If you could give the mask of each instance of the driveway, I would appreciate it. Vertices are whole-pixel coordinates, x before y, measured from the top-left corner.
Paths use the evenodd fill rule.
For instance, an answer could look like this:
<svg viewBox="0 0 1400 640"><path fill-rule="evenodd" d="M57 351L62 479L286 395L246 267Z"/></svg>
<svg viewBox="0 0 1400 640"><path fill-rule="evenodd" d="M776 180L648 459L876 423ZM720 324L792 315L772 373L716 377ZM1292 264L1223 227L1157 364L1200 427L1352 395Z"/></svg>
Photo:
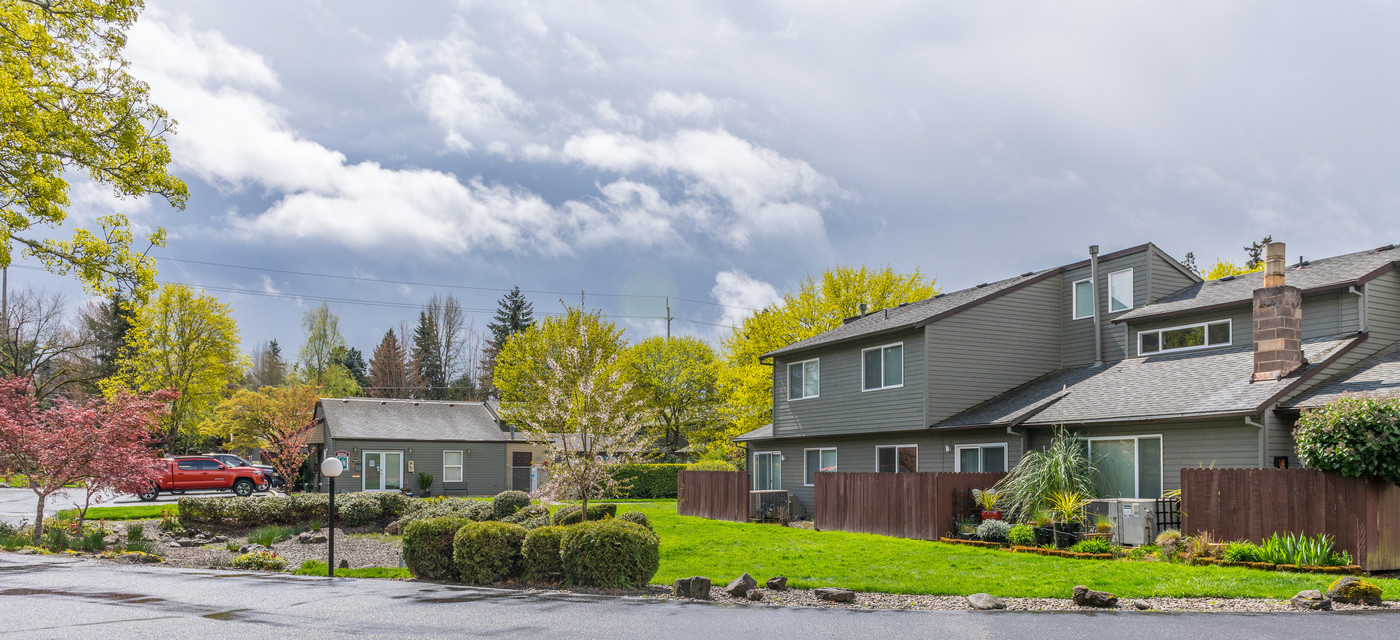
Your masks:
<svg viewBox="0 0 1400 640"><path fill-rule="evenodd" d="M374 638L463 637L546 638L722 638L745 637L800 638L1075 638L1094 637L1121 639L1175 637L1220 640L1259 638L1394 637L1400 613L1378 612L1255 614L1169 614L1145 612L1080 613L1076 612L870 611L668 602L622 597L527 592L404 581L333 579L206 570L116 566L103 561L0 553L0 638L98 637L319 638L354 636Z"/></svg>
<svg viewBox="0 0 1400 640"><path fill-rule="evenodd" d="M33 521L37 505L37 497L29 488L0 488L0 522L17 525L24 521ZM45 505L46 517L61 510L75 508L81 505L86 495L86 489L64 489L48 498ZM121 506L142 504L175 503L180 496L162 492L154 503L141 502L135 495L101 496L95 497L91 506ZM189 496L212 497L235 497L231 492L191 492Z"/></svg>

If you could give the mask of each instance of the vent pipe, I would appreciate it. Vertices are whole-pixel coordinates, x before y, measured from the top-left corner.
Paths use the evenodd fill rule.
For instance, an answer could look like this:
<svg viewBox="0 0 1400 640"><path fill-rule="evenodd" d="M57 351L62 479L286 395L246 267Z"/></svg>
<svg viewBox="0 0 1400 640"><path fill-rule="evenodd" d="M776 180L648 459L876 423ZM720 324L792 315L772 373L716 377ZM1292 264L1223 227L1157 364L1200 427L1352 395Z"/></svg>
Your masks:
<svg viewBox="0 0 1400 640"><path fill-rule="evenodd" d="M1095 360L1094 367L1103 366L1102 347L1102 331L1098 293L1099 287L1098 264L1099 245L1092 245L1089 247L1092 290L1094 333Z"/></svg>

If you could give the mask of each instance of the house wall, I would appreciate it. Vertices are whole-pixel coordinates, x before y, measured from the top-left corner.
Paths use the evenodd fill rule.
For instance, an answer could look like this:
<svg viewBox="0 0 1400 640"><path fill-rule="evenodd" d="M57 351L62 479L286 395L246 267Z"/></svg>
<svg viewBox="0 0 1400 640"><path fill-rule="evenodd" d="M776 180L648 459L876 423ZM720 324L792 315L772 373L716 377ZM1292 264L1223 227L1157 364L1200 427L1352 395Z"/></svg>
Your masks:
<svg viewBox="0 0 1400 640"><path fill-rule="evenodd" d="M1171 423L1166 422L1150 423L1095 425L1066 425L1072 432L1083 437L1162 435L1163 444L1163 490L1168 491L1180 488L1180 469L1185 468L1256 468L1260 466L1260 430L1245 423L1242 418L1195 422ZM1053 429L1038 428L1030 431L1029 446L1033 449L1045 449L1053 439Z"/></svg>
<svg viewBox="0 0 1400 640"><path fill-rule="evenodd" d="M478 496L493 495L506 489L505 476L502 471L507 465L506 442L415 441L333 439L326 449L328 456L340 449L350 452L351 467L337 479L337 492L363 491L363 451L403 451L405 463L404 485L417 493L417 474L425 471L435 477L431 491L435 495L443 495L443 452L449 450L463 450L463 478L467 485L468 495ZM408 460L414 463L412 472L407 471ZM329 486L322 477L322 491Z"/></svg>
<svg viewBox="0 0 1400 640"><path fill-rule="evenodd" d="M1359 331L1358 296L1339 292L1329 292L1305 297L1303 301L1303 314L1302 337L1307 339ZM1231 347L1252 347L1252 304L1242 303L1236 307L1216 310L1162 319L1128 323L1129 357L1140 357L1138 350L1138 334L1144 331L1229 319L1232 323Z"/></svg>
<svg viewBox="0 0 1400 640"><path fill-rule="evenodd" d="M1098 303L1102 327L1101 335L1102 357L1106 363L1123 359L1126 326L1112 324L1111 320L1126 312L1109 313L1108 288L1108 274L1129 268L1134 269L1134 309L1148 303L1150 275L1152 271L1149 267L1150 249L1109 260L1101 260L1099 264ZM1095 360L1093 320L1089 319L1072 320L1073 304L1072 290L1073 282L1091 277L1088 265L1065 272L1061 277L1060 298L1060 316L1065 324L1062 366L1073 367L1092 365Z"/></svg>
<svg viewBox="0 0 1400 640"><path fill-rule="evenodd" d="M818 350L786 358L774 358L774 435L780 437L836 435L842 433L865 433L924 428L924 336L921 329L877 337ZM904 362L902 387L862 392L861 353L863 349L902 342ZM788 363L819 358L820 374L818 397L788 401Z"/></svg>
<svg viewBox="0 0 1400 640"><path fill-rule="evenodd" d="M1196 283L1196 279L1185 273L1168 257L1153 245L1149 259L1150 268L1149 297L1148 302L1155 302Z"/></svg>

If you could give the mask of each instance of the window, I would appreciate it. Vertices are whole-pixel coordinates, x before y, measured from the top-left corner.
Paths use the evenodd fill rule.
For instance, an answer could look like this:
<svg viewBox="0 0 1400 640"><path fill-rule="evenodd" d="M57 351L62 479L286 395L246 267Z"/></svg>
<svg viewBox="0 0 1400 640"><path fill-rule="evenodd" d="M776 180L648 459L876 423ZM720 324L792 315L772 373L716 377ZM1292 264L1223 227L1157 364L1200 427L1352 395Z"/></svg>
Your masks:
<svg viewBox="0 0 1400 640"><path fill-rule="evenodd" d="M1185 350L1209 347L1227 346L1231 344L1232 322L1228 320L1139 332L1139 355Z"/></svg>
<svg viewBox="0 0 1400 640"><path fill-rule="evenodd" d="M202 470L221 470L226 467L216 460L199 460L199 468Z"/></svg>
<svg viewBox="0 0 1400 640"><path fill-rule="evenodd" d="M462 451L444 451L443 456L443 483L459 483L463 481L463 461Z"/></svg>
<svg viewBox="0 0 1400 640"><path fill-rule="evenodd" d="M902 387L903 383L902 343L866 349L862 351L863 369L863 390L867 391L891 388Z"/></svg>
<svg viewBox="0 0 1400 640"><path fill-rule="evenodd" d="M814 359L805 361L788 364L788 399L793 400L818 397L819 393L819 359Z"/></svg>
<svg viewBox="0 0 1400 640"><path fill-rule="evenodd" d="M1093 317L1094 312L1093 285L1090 279L1075 281L1072 286L1073 310L1073 319L1081 319Z"/></svg>
<svg viewBox="0 0 1400 640"><path fill-rule="evenodd" d="M782 454L778 452L755 452L754 457L754 490L781 490L781 464Z"/></svg>
<svg viewBox="0 0 1400 640"><path fill-rule="evenodd" d="M1097 496L1101 498L1159 498L1162 493L1162 435L1157 435L1139 436L1088 438L1089 454L1095 468Z"/></svg>
<svg viewBox="0 0 1400 640"><path fill-rule="evenodd" d="M962 445L956 446L955 471L966 472L1005 472L1007 468L1007 448L1006 444L996 444Z"/></svg>
<svg viewBox="0 0 1400 640"><path fill-rule="evenodd" d="M883 473L913 472L917 470L917 445L896 445L892 446L877 446L877 471Z"/></svg>
<svg viewBox="0 0 1400 640"><path fill-rule="evenodd" d="M837 468L837 450L833 448L822 448L818 449L805 449L804 486L813 486L815 482L815 473L820 472L835 472Z"/></svg>
<svg viewBox="0 0 1400 640"><path fill-rule="evenodd" d="M1109 312L1117 312L1133 309L1134 287L1133 269L1122 270L1108 275L1109 305Z"/></svg>
<svg viewBox="0 0 1400 640"><path fill-rule="evenodd" d="M177 462L177 469L187 471L200 470L200 466L199 461L193 460L181 460Z"/></svg>

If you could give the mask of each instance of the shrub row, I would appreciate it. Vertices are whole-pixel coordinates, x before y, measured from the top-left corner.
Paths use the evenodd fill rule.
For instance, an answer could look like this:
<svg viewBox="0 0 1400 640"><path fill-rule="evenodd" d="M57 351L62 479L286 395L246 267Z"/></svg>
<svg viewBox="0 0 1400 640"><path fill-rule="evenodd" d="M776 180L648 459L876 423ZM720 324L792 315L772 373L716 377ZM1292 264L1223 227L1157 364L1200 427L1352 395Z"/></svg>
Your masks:
<svg viewBox="0 0 1400 640"><path fill-rule="evenodd" d="M553 525L571 525L583 522L583 513L581 505L570 505L558 509L553 516ZM616 516L617 504L594 504L588 506L587 515L588 521L597 521Z"/></svg>
<svg viewBox="0 0 1400 640"><path fill-rule="evenodd" d="M676 498L678 489L678 473L688 468L687 464L623 464L612 467L611 472L612 478L620 483L617 497L639 499Z"/></svg>
<svg viewBox="0 0 1400 640"><path fill-rule="evenodd" d="M255 527L276 524L298 524L325 519L328 507L328 494L299 493L288 496L277 496L253 499L204 498L186 497L178 500L179 521L184 526ZM346 526L359 526L371 524L382 524L400 517L409 510L412 501L398 492L363 492L336 495L336 510L338 521Z"/></svg>

